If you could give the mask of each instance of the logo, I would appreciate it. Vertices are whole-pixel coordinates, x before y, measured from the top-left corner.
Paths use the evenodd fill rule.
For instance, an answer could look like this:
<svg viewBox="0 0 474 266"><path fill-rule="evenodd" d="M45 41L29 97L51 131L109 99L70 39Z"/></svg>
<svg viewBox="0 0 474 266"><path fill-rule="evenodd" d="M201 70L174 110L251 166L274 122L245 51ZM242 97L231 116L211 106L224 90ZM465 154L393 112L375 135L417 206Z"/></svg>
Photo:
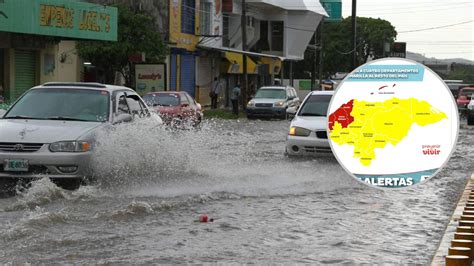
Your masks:
<svg viewBox="0 0 474 266"><path fill-rule="evenodd" d="M15 146L14 144L13 150L16 151L22 151L24 150L24 146L21 144L16 144Z"/></svg>

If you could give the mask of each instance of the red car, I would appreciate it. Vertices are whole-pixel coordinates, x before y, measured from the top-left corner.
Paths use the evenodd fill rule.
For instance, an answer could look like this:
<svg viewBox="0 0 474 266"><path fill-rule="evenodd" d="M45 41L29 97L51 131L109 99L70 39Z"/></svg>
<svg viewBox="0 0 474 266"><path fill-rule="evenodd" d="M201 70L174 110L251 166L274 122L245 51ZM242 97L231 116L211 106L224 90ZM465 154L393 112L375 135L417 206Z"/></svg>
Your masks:
<svg viewBox="0 0 474 266"><path fill-rule="evenodd" d="M194 98L187 93L181 91L179 92L165 91L163 92L151 92L142 97L143 99L150 108L160 114L163 121L166 125L181 127L186 125L199 126L203 116L201 105L194 100Z"/></svg>
<svg viewBox="0 0 474 266"><path fill-rule="evenodd" d="M474 87L465 87L461 89L460 88L458 96L457 101L458 108L463 109L467 108L467 106L469 103L471 99L471 98L474 94Z"/></svg>

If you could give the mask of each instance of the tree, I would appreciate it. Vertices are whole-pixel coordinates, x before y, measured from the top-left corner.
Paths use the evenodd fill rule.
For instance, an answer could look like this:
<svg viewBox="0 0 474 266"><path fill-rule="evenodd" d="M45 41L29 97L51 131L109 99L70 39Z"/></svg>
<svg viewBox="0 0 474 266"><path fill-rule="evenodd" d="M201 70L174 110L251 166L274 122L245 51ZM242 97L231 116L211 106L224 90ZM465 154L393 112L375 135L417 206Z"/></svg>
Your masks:
<svg viewBox="0 0 474 266"><path fill-rule="evenodd" d="M464 83L473 84L474 84L474 65L460 64L454 64L452 72L445 78L452 80L463 80Z"/></svg>
<svg viewBox="0 0 474 266"><path fill-rule="evenodd" d="M326 74L331 74L337 72L351 72L352 48L351 17L348 17L339 22L325 22L322 33L323 39L323 78L327 78ZM357 36L356 41L357 63L359 65L365 63L370 53L373 53L375 58L380 58L384 56L383 48L385 42L393 44L397 33L389 21L378 19L362 17L357 17ZM305 54L305 59L297 63L294 67L295 78L309 78L307 72L311 70L312 62L314 59L314 50L308 50Z"/></svg>
<svg viewBox="0 0 474 266"><path fill-rule="evenodd" d="M131 87L132 79L134 72L133 64L129 60L130 55L141 53L145 53L146 63L153 63L162 62L166 54L166 48L159 33L153 30L153 18L141 12L136 13L132 11L126 6L118 5L118 38L117 42L107 41L79 41L76 46L79 56L93 64L104 76L107 83L114 83L115 72L120 72L124 78L126 86Z"/></svg>

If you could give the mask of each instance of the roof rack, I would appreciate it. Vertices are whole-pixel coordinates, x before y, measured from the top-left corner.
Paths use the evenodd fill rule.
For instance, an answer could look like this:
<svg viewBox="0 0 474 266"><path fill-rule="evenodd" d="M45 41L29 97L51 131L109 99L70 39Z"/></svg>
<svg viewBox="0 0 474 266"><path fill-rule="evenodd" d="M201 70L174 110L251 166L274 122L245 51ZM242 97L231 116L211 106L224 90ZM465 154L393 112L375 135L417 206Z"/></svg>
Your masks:
<svg viewBox="0 0 474 266"><path fill-rule="evenodd" d="M106 85L101 83L85 82L49 82L42 85L44 87L52 87L69 86L80 87L99 88L106 88Z"/></svg>

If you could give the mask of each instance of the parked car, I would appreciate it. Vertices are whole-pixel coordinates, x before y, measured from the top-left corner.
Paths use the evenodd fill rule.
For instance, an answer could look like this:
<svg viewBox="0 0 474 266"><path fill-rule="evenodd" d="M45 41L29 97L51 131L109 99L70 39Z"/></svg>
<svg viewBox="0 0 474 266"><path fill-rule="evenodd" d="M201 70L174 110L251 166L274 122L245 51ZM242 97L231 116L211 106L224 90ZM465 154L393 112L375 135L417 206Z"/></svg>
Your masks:
<svg viewBox="0 0 474 266"><path fill-rule="evenodd" d="M269 86L267 87L262 87L258 89L254 97L248 102L246 110L247 118L252 119L258 117L264 117L275 118L273 117L284 119L286 118L286 109L290 107L298 108L300 104L300 100L294 88L287 86Z"/></svg>
<svg viewBox="0 0 474 266"><path fill-rule="evenodd" d="M474 125L474 98L471 98L471 100L468 105L467 110L468 108L467 115L467 124L470 125Z"/></svg>
<svg viewBox="0 0 474 266"><path fill-rule="evenodd" d="M327 113L329 104L334 91L313 91L306 96L298 111L292 107L287 110L289 115L295 115L290 125L286 141L286 153L288 156L332 154L327 135Z"/></svg>
<svg viewBox="0 0 474 266"><path fill-rule="evenodd" d="M165 92L153 92L146 94L143 98L146 104L153 110L159 114L166 125L171 125L177 127L182 127L188 125L197 126L201 123L203 116L202 108L200 104L195 101L195 99L186 92L175 92L167 91Z"/></svg>
<svg viewBox="0 0 474 266"><path fill-rule="evenodd" d="M91 157L96 143L95 139L99 130L110 127L114 124L133 121L138 118L153 117L158 124L162 120L157 116L153 116L139 95L129 88L95 83L47 83L33 88L24 93L0 118L0 186L2 190L12 189L19 180L28 180L48 177L56 184L66 189L76 189L86 179L92 176Z"/></svg>
<svg viewBox="0 0 474 266"><path fill-rule="evenodd" d="M458 108L461 110L465 110L471 99L473 94L474 94L474 87L464 87L459 90L457 101Z"/></svg>
<svg viewBox="0 0 474 266"><path fill-rule="evenodd" d="M464 88L465 87L474 87L474 84L469 84L463 83L463 80L443 80L446 84L450 90L455 99L457 99L459 94L460 89Z"/></svg>

